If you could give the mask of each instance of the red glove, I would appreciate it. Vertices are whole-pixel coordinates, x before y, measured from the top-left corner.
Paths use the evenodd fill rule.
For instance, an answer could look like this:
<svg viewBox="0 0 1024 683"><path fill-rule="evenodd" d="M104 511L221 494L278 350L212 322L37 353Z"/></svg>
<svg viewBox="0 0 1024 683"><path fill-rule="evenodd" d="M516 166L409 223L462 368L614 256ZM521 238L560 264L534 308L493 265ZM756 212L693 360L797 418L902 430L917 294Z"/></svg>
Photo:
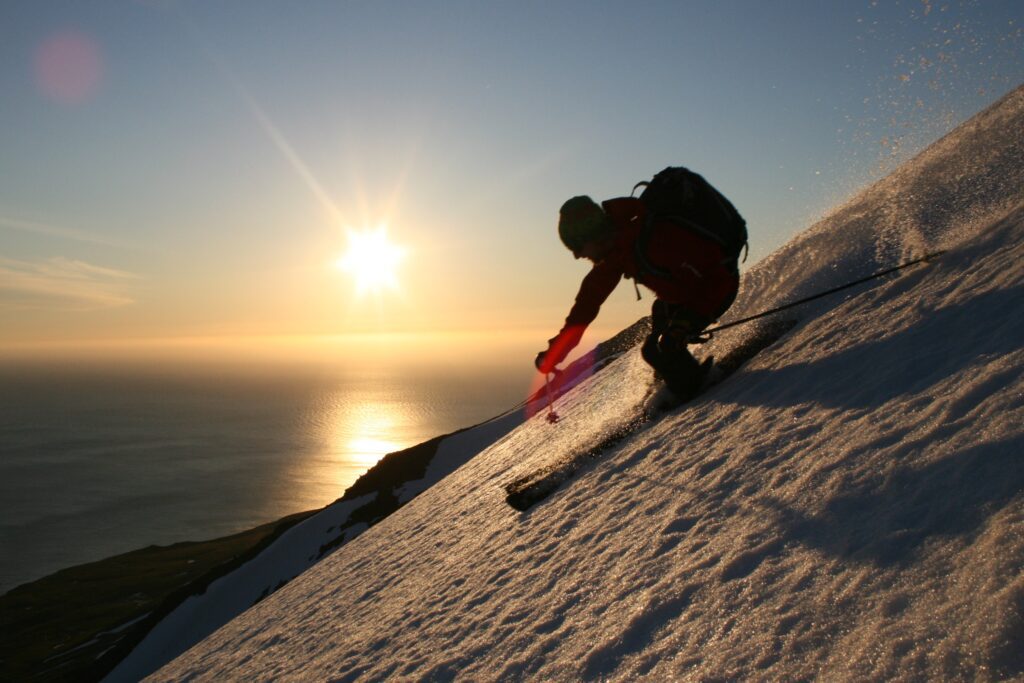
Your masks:
<svg viewBox="0 0 1024 683"><path fill-rule="evenodd" d="M535 365L539 371L546 374L556 371L556 366L563 361L574 347L578 344L586 328L583 324L566 328L549 341L548 349L539 353L535 360Z"/></svg>
<svg viewBox="0 0 1024 683"><path fill-rule="evenodd" d="M548 365L548 355L550 350L546 350L538 353L535 359L535 366L539 372L546 374L550 373L554 368L554 363Z"/></svg>

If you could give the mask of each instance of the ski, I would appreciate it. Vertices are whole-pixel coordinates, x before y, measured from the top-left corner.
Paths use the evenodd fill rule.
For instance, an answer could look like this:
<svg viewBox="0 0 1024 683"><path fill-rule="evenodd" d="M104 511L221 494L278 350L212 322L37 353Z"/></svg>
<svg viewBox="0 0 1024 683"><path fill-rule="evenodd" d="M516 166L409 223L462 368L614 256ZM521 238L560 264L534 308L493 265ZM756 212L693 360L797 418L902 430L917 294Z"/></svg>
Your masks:
<svg viewBox="0 0 1024 683"><path fill-rule="evenodd" d="M656 381L635 418L613 430L596 444L580 452L573 453L564 458L517 479L505 486L506 503L515 510L525 512L551 495L587 465L621 442L637 433L664 415L688 403L674 398L665 390L662 382ZM705 361L707 369L701 390L691 400L695 399L724 380L755 355L772 344L796 325L796 321L788 320L765 326L761 331L733 350L720 362Z"/></svg>
<svg viewBox="0 0 1024 683"><path fill-rule="evenodd" d="M645 425L651 422L650 414L641 413L638 417L615 430L595 445L562 461L544 467L537 471L513 481L505 487L507 503L513 508L522 512L527 510L550 495L569 479L589 461L596 459L604 452L638 431Z"/></svg>

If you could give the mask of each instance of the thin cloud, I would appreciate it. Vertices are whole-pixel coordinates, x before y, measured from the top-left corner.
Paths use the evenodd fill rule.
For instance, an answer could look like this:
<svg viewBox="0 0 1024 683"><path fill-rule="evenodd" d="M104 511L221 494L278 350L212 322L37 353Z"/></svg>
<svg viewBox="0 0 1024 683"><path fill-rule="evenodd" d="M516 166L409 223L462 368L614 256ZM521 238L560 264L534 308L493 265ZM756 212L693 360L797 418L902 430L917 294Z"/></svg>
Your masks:
<svg viewBox="0 0 1024 683"><path fill-rule="evenodd" d="M0 308L12 310L42 309L76 311L89 311L128 305L135 302L128 292L131 282L138 280L139 276L128 272L95 265L80 260L57 257L35 262L0 257Z"/></svg>
<svg viewBox="0 0 1024 683"><path fill-rule="evenodd" d="M79 230L33 221L16 218L0 214L0 228L8 229L71 240L85 243L96 244L124 249L135 250L136 246L107 237Z"/></svg>

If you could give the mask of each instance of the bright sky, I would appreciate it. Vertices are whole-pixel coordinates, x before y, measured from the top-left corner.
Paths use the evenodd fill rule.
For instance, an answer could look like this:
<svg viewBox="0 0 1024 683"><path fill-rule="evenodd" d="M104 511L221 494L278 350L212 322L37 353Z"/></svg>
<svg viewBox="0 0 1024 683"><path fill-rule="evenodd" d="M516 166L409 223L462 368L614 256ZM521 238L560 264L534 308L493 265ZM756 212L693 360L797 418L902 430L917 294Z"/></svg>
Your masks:
<svg viewBox="0 0 1024 683"><path fill-rule="evenodd" d="M529 338L538 351L560 326L587 266L563 250L555 231L556 212L564 199L583 192L599 199L628 194L634 183L669 165L687 165L702 173L731 198L750 223L753 264L852 191L1024 81L1024 3L889 0L844 2L435 2L60 2L0 4L0 347L41 342L400 332L483 332L481 339ZM596 325L599 332L615 332L648 312L652 296L638 303L630 283L621 284ZM357 265L378 258L392 264L379 280ZM360 256L345 251L358 241L378 244Z"/></svg>

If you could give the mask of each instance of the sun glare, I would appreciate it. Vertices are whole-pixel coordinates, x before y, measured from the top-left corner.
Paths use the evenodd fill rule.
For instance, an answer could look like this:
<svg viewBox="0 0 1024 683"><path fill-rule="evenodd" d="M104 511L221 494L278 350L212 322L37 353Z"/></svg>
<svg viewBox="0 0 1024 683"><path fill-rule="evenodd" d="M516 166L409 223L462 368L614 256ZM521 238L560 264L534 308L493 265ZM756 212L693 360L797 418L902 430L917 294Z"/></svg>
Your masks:
<svg viewBox="0 0 1024 683"><path fill-rule="evenodd" d="M374 230L348 231L348 249L336 262L336 266L353 277L358 293L374 293L385 289L398 290L397 269L406 256L406 250L394 244L388 239L386 226L380 226Z"/></svg>

